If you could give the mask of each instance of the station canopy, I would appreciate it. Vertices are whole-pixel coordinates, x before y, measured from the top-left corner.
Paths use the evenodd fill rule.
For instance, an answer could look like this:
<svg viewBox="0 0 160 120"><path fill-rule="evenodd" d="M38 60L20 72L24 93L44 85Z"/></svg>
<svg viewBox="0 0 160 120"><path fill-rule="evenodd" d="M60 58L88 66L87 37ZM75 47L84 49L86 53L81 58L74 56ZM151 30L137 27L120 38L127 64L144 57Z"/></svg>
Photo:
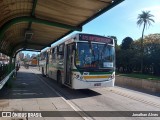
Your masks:
<svg viewBox="0 0 160 120"><path fill-rule="evenodd" d="M105 12L110 9L122 2L124 0L0 0L0 52L1 52L9 56L13 56L19 50L41 50L47 47L51 46L51 44L59 40L74 31L82 31L82 26Z"/></svg>

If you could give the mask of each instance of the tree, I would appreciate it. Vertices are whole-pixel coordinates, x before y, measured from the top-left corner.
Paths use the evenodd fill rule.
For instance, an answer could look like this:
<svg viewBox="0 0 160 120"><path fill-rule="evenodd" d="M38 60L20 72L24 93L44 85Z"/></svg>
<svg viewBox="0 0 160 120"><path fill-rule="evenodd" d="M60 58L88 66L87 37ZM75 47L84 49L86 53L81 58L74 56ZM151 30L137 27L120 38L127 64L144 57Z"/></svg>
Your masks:
<svg viewBox="0 0 160 120"><path fill-rule="evenodd" d="M141 41L141 72L143 72L143 50L144 52L143 47L143 39L145 27L146 29L148 25L149 26L152 24L150 23L155 21L151 18L154 17L151 13L150 15L150 11L143 11L141 12L143 13L139 14L137 20L138 18L137 25L141 26L143 24L142 36Z"/></svg>
<svg viewBox="0 0 160 120"><path fill-rule="evenodd" d="M151 34L147 36L144 38L144 59L145 57L144 62L144 68L146 68L146 65L148 69L148 66L152 67L153 71L151 72L156 75L160 75L160 51L159 53L160 49L160 34Z"/></svg>
<svg viewBox="0 0 160 120"><path fill-rule="evenodd" d="M133 41L134 40L130 37L125 37L127 38L124 38L121 45L121 49L126 50L131 48Z"/></svg>
<svg viewBox="0 0 160 120"><path fill-rule="evenodd" d="M134 49L133 49L132 45L134 42L132 38L128 37L127 37L125 38L124 38L122 42L120 47L117 47L116 52L116 63L117 71L120 72L127 73L131 73L133 71L133 67L134 63L135 60L133 59L135 55Z"/></svg>

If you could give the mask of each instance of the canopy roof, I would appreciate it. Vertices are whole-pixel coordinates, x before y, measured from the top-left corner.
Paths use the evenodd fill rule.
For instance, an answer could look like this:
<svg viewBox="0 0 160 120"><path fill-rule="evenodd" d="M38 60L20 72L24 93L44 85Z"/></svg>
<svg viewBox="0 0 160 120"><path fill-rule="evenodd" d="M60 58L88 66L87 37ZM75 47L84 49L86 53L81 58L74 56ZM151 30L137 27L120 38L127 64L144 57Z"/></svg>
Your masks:
<svg viewBox="0 0 160 120"><path fill-rule="evenodd" d="M18 50L41 50L64 37L65 36L74 31L82 31L82 26L105 12L118 4L124 0L0 0L0 52L4 53L9 56L13 56Z"/></svg>

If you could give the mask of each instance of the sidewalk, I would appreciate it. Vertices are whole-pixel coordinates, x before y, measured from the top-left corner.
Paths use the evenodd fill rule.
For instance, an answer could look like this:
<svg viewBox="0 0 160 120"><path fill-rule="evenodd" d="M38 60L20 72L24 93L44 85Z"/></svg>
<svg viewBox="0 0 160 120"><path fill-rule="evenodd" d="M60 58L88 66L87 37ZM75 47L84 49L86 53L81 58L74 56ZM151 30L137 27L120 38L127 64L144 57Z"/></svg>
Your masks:
<svg viewBox="0 0 160 120"><path fill-rule="evenodd" d="M26 69L22 67L21 68L17 74L17 78L14 80L13 81L12 87L11 89L5 88L0 91L0 111L74 111L64 100L49 88L33 73L31 71L32 68ZM61 117L55 118L56 117L53 118L50 117L46 118L37 118L37 120L42 120L65 119L70 119L68 118L59 118ZM35 120L35 118L28 118L29 120L31 119ZM75 118L77 119L81 119L80 116L79 118ZM27 119L25 118L23 118L23 120ZM7 120L10 120L11 118L10 119L8 118ZM3 118L5 120L7 119L5 117L5 119Z"/></svg>

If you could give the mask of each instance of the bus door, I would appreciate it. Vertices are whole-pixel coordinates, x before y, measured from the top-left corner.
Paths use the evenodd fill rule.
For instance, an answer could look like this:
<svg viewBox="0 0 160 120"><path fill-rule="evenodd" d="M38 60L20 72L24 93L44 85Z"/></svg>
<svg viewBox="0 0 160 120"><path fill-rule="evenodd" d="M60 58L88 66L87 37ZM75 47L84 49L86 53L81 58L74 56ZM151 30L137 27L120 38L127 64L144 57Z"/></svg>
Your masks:
<svg viewBox="0 0 160 120"><path fill-rule="evenodd" d="M48 72L48 68L49 56L47 51L46 55L46 59L45 70L45 74L47 77Z"/></svg>
<svg viewBox="0 0 160 120"><path fill-rule="evenodd" d="M73 44L67 44L66 47L66 65L65 69L67 70L65 70L66 76L65 74L66 78L65 76L66 80L65 78L65 83L70 86L72 85L72 80L71 82L72 74L72 70L71 72L72 68L72 61L73 63L72 59L73 61L72 55L73 57L73 51L72 47L73 49Z"/></svg>

